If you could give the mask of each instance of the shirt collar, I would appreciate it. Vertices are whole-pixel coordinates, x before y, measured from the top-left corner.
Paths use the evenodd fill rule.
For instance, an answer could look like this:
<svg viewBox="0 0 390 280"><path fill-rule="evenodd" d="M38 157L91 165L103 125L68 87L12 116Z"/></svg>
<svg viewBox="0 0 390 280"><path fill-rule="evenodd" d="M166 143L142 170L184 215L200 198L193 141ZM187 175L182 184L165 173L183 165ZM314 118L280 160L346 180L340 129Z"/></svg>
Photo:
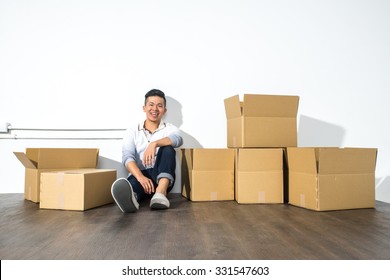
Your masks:
<svg viewBox="0 0 390 280"><path fill-rule="evenodd" d="M138 130L142 130L147 131L149 130L145 129L144 125L145 121L143 121L139 123L138 126ZM157 131L165 127L166 125L166 123L162 120L161 120L159 125L156 131Z"/></svg>

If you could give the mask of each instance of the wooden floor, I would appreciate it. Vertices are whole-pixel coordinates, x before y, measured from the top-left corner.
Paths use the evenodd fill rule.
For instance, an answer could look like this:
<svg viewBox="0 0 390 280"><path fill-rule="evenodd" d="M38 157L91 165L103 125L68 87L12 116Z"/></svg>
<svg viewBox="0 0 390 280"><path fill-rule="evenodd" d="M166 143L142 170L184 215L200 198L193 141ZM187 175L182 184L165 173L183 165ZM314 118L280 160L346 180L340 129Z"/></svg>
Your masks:
<svg viewBox="0 0 390 280"><path fill-rule="evenodd" d="M147 201L141 204L141 210L134 214L123 215L115 204L105 206L83 212L52 210L40 210L38 204L23 200L23 194L0 194L0 260L56 259L65 260L71 259L100 260L164 259L197 260L247 259L298 260L318 259L323 260L360 259L369 260L390 259L390 204L377 202L376 209L365 209L342 211L317 212L288 205L240 205L235 202L191 202L174 193L171 197L171 208L166 211L150 211Z"/></svg>

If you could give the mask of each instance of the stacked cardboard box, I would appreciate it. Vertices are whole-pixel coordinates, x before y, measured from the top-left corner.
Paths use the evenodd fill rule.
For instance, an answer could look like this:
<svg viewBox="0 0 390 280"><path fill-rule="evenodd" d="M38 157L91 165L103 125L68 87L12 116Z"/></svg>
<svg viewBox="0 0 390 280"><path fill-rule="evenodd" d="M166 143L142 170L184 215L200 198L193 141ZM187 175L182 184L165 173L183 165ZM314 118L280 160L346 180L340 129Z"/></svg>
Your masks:
<svg viewBox="0 0 390 280"><path fill-rule="evenodd" d="M284 164L284 152L286 147L297 147L297 121L296 119L299 100L299 96L244 94L242 102L237 95L224 100L227 120L227 144L229 148L236 148L235 181L235 200L239 203L282 203L285 201L284 186L285 169Z"/></svg>
<svg viewBox="0 0 390 280"><path fill-rule="evenodd" d="M275 149L269 148L264 149L260 148L250 148L242 149L236 149L235 166L235 200L239 203L284 203L283 184L283 150L279 148Z"/></svg>
<svg viewBox="0 0 390 280"><path fill-rule="evenodd" d="M209 201L232 200L234 199L234 150L230 149L200 149L182 149L181 152L182 189L182 195L187 198L193 201Z"/></svg>
<svg viewBox="0 0 390 280"><path fill-rule="evenodd" d="M289 147L297 147L297 123L296 118L299 100L299 96L272 95L243 94L243 101L240 101L238 94L224 100L227 122L227 146L230 148L240 148Z"/></svg>
<svg viewBox="0 0 390 280"><path fill-rule="evenodd" d="M228 149L220 150L218 154L213 149L188 149L182 150L182 163L183 195L194 201L232 200L232 174L234 174L234 199L239 203L279 203L288 202L293 205L318 211L375 207L375 169L377 149L361 148L297 148L297 116L299 96L245 94L241 102L238 94L224 100L227 120L227 145ZM234 157L228 153L229 149L234 151Z"/></svg>
<svg viewBox="0 0 390 280"><path fill-rule="evenodd" d="M265 95L245 94L242 102L238 95L225 99L225 105L227 120L227 149L183 149L181 154L182 188L182 195L194 201L235 200L239 203L284 203L284 148L290 146L296 146L297 140L296 118L299 96Z"/></svg>
<svg viewBox="0 0 390 280"><path fill-rule="evenodd" d="M111 184L116 180L116 170L104 170L96 169L99 151L98 149L56 148L27 148L25 153L17 152L14 153L25 167L25 190L24 195L26 200L39 203L41 208L48 208L70 210L84 210L113 202L110 192Z"/></svg>
<svg viewBox="0 0 390 280"><path fill-rule="evenodd" d="M288 200L290 204L318 211L375 207L375 169L377 149L361 148L297 148L297 124L296 119L299 96L251 95L245 95L242 103L237 95L224 100L225 104L227 120L227 139L228 147L237 148L235 170L235 199L240 203L274 203L283 202L280 196L283 191L283 177L288 179L284 186L284 201ZM266 150L266 147L280 147L284 152L276 153L275 149ZM284 159L287 163L282 173ZM250 149L254 147L259 149Z"/></svg>

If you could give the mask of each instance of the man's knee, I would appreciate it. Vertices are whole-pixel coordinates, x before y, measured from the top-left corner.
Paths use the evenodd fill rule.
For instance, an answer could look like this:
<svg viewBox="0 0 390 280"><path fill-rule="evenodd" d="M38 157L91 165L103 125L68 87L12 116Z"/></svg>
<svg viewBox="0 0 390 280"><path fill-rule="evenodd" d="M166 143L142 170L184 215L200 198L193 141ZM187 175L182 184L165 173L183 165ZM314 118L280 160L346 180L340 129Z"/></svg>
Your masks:
<svg viewBox="0 0 390 280"><path fill-rule="evenodd" d="M164 157L175 157L176 153L175 149L171 146L163 146L165 147L160 147L159 154Z"/></svg>

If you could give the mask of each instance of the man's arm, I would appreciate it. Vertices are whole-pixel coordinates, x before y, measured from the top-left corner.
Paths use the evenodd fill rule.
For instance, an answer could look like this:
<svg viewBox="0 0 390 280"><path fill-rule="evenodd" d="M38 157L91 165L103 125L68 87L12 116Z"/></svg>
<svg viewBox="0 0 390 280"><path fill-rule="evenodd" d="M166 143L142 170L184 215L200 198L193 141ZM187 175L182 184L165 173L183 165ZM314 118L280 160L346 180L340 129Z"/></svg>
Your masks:
<svg viewBox="0 0 390 280"><path fill-rule="evenodd" d="M165 137L163 138L158 140L150 143L149 144L144 153L143 160L143 164L146 166L151 166L154 164L155 160L156 151L157 147L172 146L172 141L170 137Z"/></svg>

